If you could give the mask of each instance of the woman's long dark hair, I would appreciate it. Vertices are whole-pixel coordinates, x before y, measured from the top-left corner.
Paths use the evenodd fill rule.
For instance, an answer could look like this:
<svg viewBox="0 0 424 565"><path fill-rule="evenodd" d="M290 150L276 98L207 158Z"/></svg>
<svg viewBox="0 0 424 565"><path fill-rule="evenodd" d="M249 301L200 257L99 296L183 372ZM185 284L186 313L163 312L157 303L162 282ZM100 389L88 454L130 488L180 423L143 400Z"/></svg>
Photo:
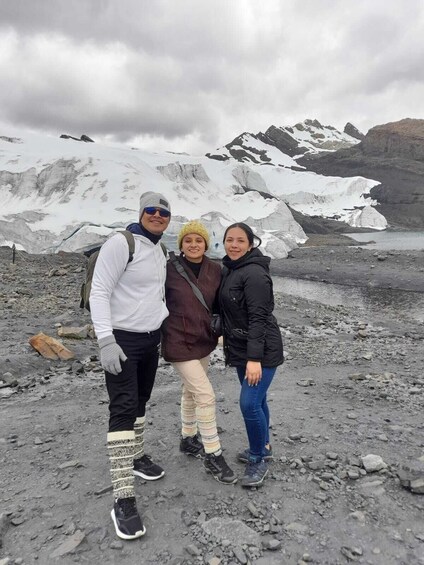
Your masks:
<svg viewBox="0 0 424 565"><path fill-rule="evenodd" d="M223 239L223 243L225 243L228 231L233 228L238 228L242 229L245 233L247 237L249 243L252 247L259 247L263 241L256 235L255 235L250 226L242 222L238 222L232 224L226 228ZM254 244L255 238L258 242L256 246Z"/></svg>

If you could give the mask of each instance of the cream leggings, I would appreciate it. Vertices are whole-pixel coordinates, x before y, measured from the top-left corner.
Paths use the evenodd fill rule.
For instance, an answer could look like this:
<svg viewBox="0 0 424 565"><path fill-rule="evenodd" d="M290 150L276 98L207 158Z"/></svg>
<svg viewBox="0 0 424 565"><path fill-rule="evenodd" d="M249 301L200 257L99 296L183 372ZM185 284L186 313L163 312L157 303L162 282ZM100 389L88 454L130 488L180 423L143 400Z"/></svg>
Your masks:
<svg viewBox="0 0 424 565"><path fill-rule="evenodd" d="M213 453L221 449L220 443L217 430L216 419L215 395L211 384L207 375L207 369L209 361L209 355L199 360L171 363L180 376L182 381L181 413L182 427L182 437L194 436L199 431L206 453Z"/></svg>

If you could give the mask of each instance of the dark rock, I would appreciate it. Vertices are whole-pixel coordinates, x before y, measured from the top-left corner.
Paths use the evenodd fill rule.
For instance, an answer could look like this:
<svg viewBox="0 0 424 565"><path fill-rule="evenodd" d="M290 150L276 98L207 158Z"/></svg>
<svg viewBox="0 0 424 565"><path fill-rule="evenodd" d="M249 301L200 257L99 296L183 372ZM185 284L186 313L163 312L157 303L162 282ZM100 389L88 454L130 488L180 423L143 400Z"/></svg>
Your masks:
<svg viewBox="0 0 424 565"><path fill-rule="evenodd" d="M80 141L80 139L70 135L66 134L62 134L61 133L60 138L65 139L72 139L76 141Z"/></svg>
<svg viewBox="0 0 424 565"><path fill-rule="evenodd" d="M360 556L362 556L363 552L361 548L355 547L349 547L345 546L341 548L341 553L349 560L353 561L357 561Z"/></svg>
<svg viewBox="0 0 424 565"><path fill-rule="evenodd" d="M343 132L361 141L363 138L364 140L365 135L358 130L352 123L348 122L347 122L345 126Z"/></svg>
<svg viewBox="0 0 424 565"><path fill-rule="evenodd" d="M265 143L269 144L277 148L284 153L292 157L302 152L299 147L298 141L282 128L277 127L273 125L266 130L265 134L259 134L258 138Z"/></svg>
<svg viewBox="0 0 424 565"><path fill-rule="evenodd" d="M93 140L85 134L81 135L81 137L79 138L66 134L62 134L61 133L60 138L65 139L71 139L77 141L90 142L94 142L94 140Z"/></svg>

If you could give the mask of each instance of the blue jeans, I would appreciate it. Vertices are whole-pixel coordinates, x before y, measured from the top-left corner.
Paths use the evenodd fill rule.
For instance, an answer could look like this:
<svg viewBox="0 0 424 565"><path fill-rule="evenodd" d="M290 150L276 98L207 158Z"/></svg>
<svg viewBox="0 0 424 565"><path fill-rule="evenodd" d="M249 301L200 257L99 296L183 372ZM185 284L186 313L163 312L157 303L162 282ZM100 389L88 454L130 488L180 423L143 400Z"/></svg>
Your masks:
<svg viewBox="0 0 424 565"><path fill-rule="evenodd" d="M250 459L255 462L260 461L265 454L265 445L269 443L269 411L267 403L267 392L276 371L276 367L262 367L262 378L256 386L249 386L246 378L245 380L246 366L236 367L238 377L241 385L240 402L240 408L244 419L249 442Z"/></svg>

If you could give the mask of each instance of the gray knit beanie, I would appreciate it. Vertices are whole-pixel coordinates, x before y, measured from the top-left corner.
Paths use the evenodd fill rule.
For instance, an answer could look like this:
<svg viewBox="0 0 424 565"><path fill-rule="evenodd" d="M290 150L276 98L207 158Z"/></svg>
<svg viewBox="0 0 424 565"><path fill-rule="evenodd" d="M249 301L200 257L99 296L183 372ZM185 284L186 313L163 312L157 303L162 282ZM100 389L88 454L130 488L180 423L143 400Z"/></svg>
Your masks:
<svg viewBox="0 0 424 565"><path fill-rule="evenodd" d="M171 214L171 208L169 203L167 199L160 193L150 191L143 193L140 197L140 208L139 217L141 218L146 207L151 207L160 208L169 211Z"/></svg>

